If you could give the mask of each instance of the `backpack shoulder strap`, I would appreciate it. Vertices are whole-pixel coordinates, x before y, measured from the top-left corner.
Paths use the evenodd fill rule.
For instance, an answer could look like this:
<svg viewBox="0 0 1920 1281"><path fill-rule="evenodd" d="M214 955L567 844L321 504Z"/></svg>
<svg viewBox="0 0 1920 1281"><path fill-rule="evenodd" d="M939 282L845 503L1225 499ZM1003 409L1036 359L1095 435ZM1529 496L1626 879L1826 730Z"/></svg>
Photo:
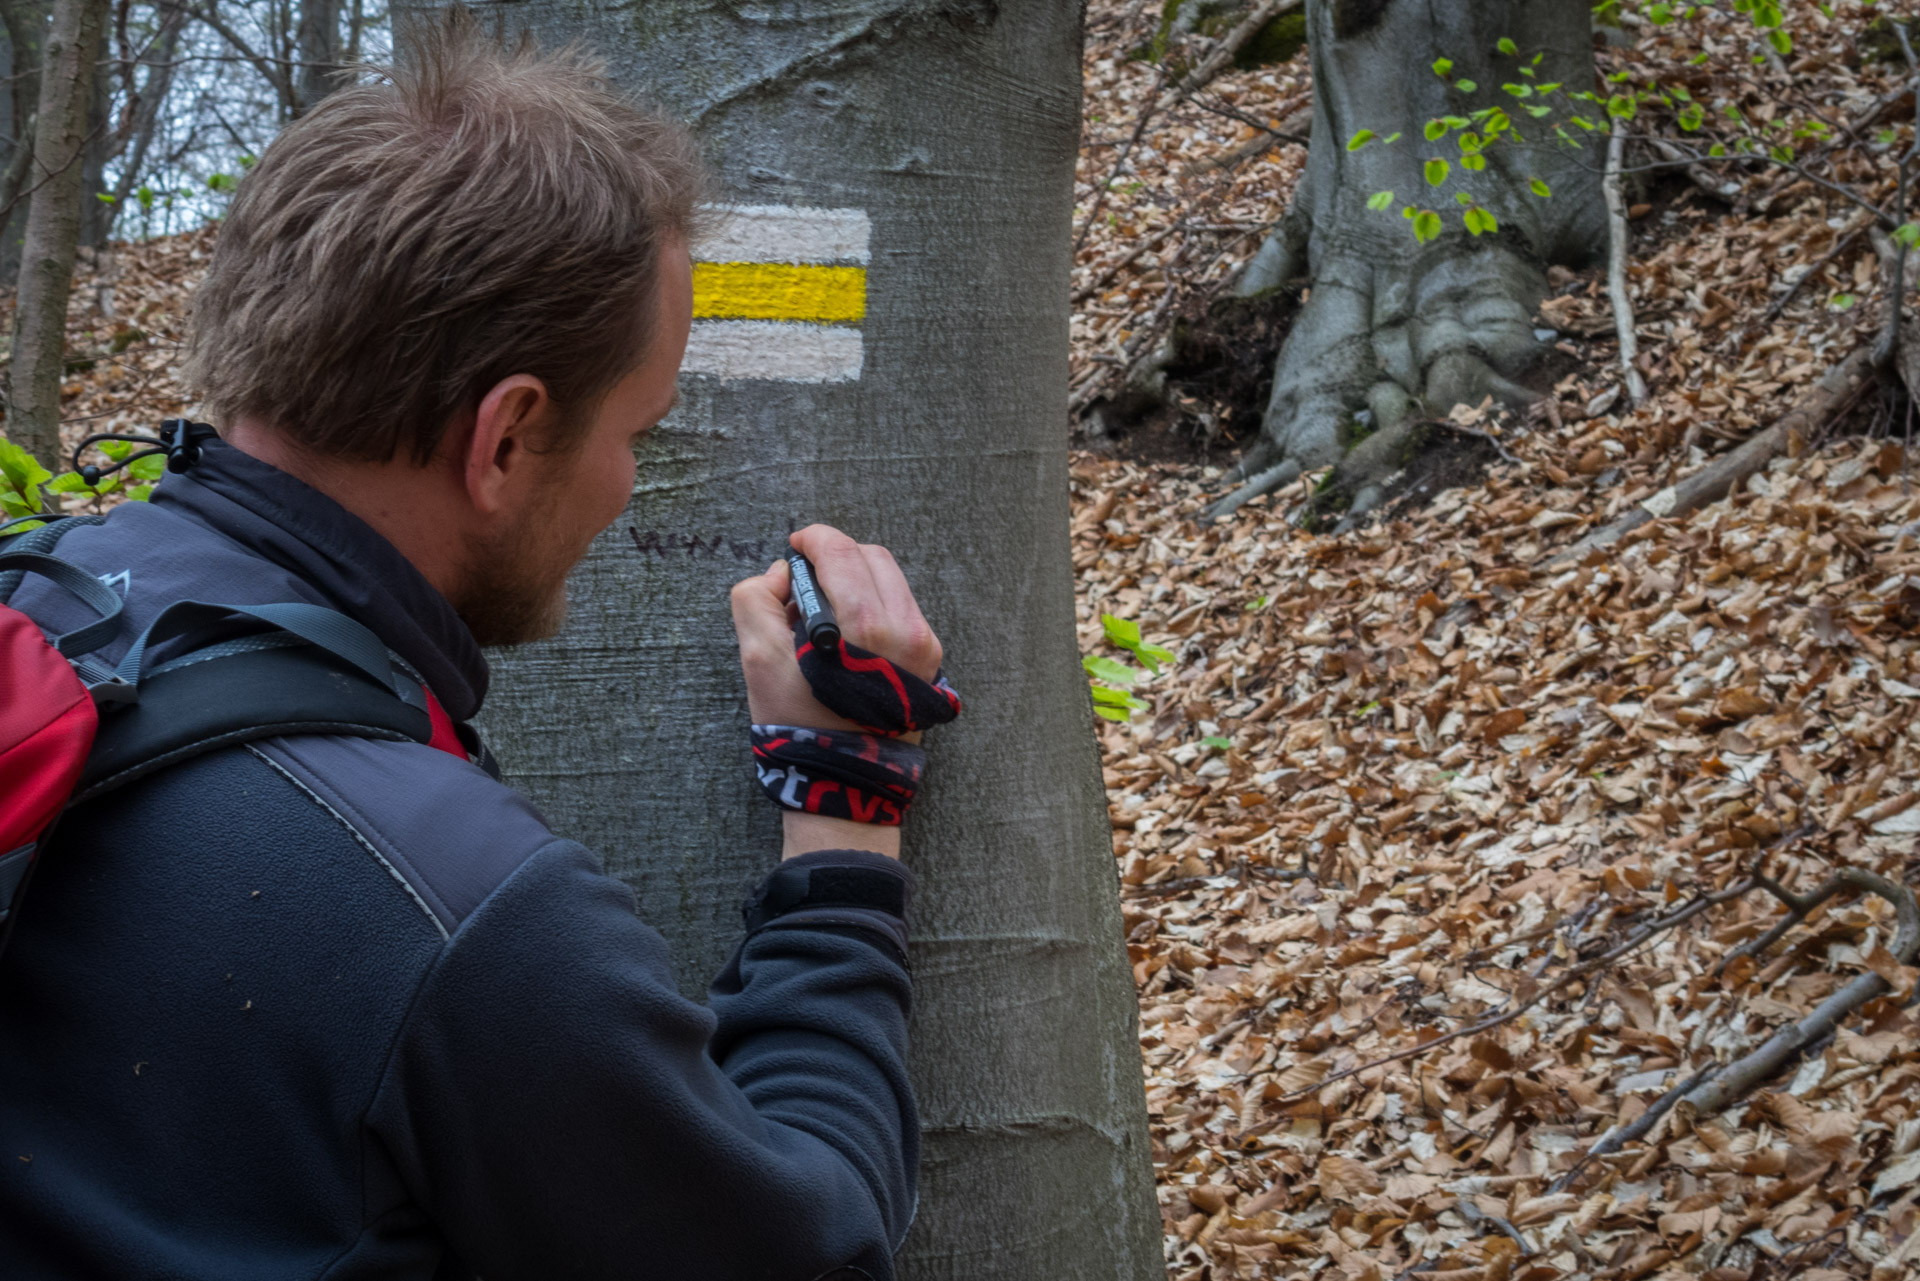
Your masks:
<svg viewBox="0 0 1920 1281"><path fill-rule="evenodd" d="M138 701L104 706L92 750L70 802L81 802L193 757L246 741L289 734L334 734L431 744L435 734L426 694L400 673L393 674L406 693L372 678L370 669L386 667L384 648L356 623L317 606L262 606L241 611L287 630L206 646L142 676L134 657ZM105 521L103 515L56 519L40 529L0 541L0 551L50 554L62 536L72 529ZM469 755L496 778L499 770L467 727L457 726ZM0 572L0 605L18 589L21 571ZM191 624L196 610L211 616L226 612L226 606L181 606L181 622Z"/></svg>
<svg viewBox="0 0 1920 1281"><path fill-rule="evenodd" d="M72 800L79 803L196 756L252 740L290 734L341 734L398 741L431 742L433 731L429 713L374 682L346 662L314 645L275 645L207 655L194 654L150 674L141 682L138 702L103 710L94 745Z"/></svg>
<svg viewBox="0 0 1920 1281"><path fill-rule="evenodd" d="M85 526L99 525L105 521L105 516L70 516L53 519L39 529L0 538L0 553L28 552L51 555L60 538L73 529ZM24 577L24 570L0 571L0 605L6 605Z"/></svg>

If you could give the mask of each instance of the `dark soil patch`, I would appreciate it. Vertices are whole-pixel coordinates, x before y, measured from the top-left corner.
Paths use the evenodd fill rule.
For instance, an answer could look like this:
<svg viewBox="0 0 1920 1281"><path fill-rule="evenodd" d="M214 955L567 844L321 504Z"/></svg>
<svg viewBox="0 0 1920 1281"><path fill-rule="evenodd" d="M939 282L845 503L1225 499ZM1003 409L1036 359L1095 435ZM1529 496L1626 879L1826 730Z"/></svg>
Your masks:
<svg viewBox="0 0 1920 1281"><path fill-rule="evenodd" d="M1501 459L1496 445L1484 436L1463 432L1444 420L1419 424L1407 467L1395 478L1386 500L1377 513L1388 521L1410 515L1445 490L1479 484L1486 472Z"/></svg>
<svg viewBox="0 0 1920 1281"><path fill-rule="evenodd" d="M1219 298L1194 304L1175 321L1172 331L1172 357L1165 366L1165 399L1129 389L1094 405L1087 416L1090 429L1084 443L1089 449L1144 463L1218 464L1232 461L1257 435L1272 385L1274 360L1299 308L1297 297L1283 290L1258 299Z"/></svg>

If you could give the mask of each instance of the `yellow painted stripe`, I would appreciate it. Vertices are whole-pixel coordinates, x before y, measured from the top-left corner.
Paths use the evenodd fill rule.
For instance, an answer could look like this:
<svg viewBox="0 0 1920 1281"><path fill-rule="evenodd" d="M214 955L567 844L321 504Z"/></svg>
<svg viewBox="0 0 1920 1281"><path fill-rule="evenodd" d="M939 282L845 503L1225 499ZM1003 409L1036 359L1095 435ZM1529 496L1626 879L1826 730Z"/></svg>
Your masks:
<svg viewBox="0 0 1920 1281"><path fill-rule="evenodd" d="M693 267L694 318L805 321L824 323L858 322L864 318L866 271L863 267L732 262L728 263L698 262Z"/></svg>

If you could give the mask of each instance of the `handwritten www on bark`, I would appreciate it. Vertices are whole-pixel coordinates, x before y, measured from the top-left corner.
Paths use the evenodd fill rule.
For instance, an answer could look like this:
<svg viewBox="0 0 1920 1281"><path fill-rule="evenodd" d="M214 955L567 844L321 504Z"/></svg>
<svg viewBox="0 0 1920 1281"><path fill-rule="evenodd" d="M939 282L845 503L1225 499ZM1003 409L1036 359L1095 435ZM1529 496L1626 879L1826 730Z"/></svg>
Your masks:
<svg viewBox="0 0 1920 1281"><path fill-rule="evenodd" d="M630 524L627 531L637 550L643 554L651 552L663 558L682 550L689 556L717 556L725 553L737 561L763 563L771 558L765 538L743 540L715 534L710 539L686 532L649 530L642 532Z"/></svg>

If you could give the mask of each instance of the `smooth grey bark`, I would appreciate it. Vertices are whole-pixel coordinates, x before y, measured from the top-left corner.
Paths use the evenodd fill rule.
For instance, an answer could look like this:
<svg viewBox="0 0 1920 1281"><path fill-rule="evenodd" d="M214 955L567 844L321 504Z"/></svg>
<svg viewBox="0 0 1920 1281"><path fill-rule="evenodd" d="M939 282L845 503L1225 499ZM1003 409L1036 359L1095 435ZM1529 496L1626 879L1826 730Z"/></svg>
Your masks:
<svg viewBox="0 0 1920 1281"><path fill-rule="evenodd" d="M126 140L117 135L113 113L113 70L109 65L95 68L88 103L85 142L82 152L79 204L79 245L92 250L104 248L110 235L113 219L111 209L96 196L105 191L105 168ZM103 26L102 52L107 44Z"/></svg>
<svg viewBox="0 0 1920 1281"><path fill-rule="evenodd" d="M298 61L293 84L296 114L304 114L334 89L342 61L341 18L342 0L301 0L296 31L295 48Z"/></svg>
<svg viewBox="0 0 1920 1281"><path fill-rule="evenodd" d="M1275 381L1259 437L1231 477L1248 483L1209 509L1213 516L1293 482L1305 471L1338 463L1332 482L1357 516L1382 499L1386 480L1403 465L1416 421L1489 396L1513 405L1535 398L1524 379L1545 352L1532 330L1548 264L1583 266L1606 251L1607 238L1599 146L1576 150L1553 139L1552 126L1572 113L1563 94L1543 100L1555 114L1535 120L1504 89L1540 53L1533 80L1581 92L1594 86L1590 6L1580 0L1308 0L1308 35L1314 82L1312 140L1306 174L1284 219L1250 268L1241 292L1253 293L1308 274L1312 292L1277 359ZM1491 146L1483 172L1464 170L1455 138L1424 141L1427 121L1497 105L1509 109L1525 142ZM1453 193L1466 192L1498 217L1499 233L1469 237ZM1422 246L1398 210L1408 203L1440 211L1448 231ZM1453 162L1447 184L1435 190L1421 172L1430 156ZM1400 141L1348 150L1347 141L1363 128ZM1396 194L1391 210L1368 210L1367 198L1384 189ZM1528 182L1537 177L1550 185L1551 198L1533 195ZM1444 78L1430 68L1443 55L1454 63ZM1515 41L1517 57L1496 51L1502 37Z"/></svg>
<svg viewBox="0 0 1920 1281"><path fill-rule="evenodd" d="M64 329L80 228L84 148L93 82L107 6L105 0L56 0L46 43L30 174L32 188L21 259L11 351L6 428L9 439L47 463L58 467L61 387L64 370Z"/></svg>
<svg viewBox="0 0 1920 1281"><path fill-rule="evenodd" d="M930 734L931 779L905 830L906 860L916 873L912 1064L925 1126L920 1209L899 1265L915 1281L1139 1281L1166 1276L1150 1164L1137 1020L1089 701L1077 658L1068 531L1065 414L1072 172L1078 142L1081 9L1076 0L963 3L875 0L767 7L716 0L662 0L642 6L539 0L496 7L509 30L528 22L549 47L579 36L608 58L614 78L694 125L727 202L866 210L873 226L859 379L819 384L682 378L683 405L646 442L634 501L572 579L573 619L557 641L499 655L484 727L510 772L561 829L596 846L673 945L683 987L697 993L739 939L741 893L776 859L778 814L754 786L727 590L738 578L763 571L798 525L824 520L895 551L942 639L966 715Z"/></svg>

